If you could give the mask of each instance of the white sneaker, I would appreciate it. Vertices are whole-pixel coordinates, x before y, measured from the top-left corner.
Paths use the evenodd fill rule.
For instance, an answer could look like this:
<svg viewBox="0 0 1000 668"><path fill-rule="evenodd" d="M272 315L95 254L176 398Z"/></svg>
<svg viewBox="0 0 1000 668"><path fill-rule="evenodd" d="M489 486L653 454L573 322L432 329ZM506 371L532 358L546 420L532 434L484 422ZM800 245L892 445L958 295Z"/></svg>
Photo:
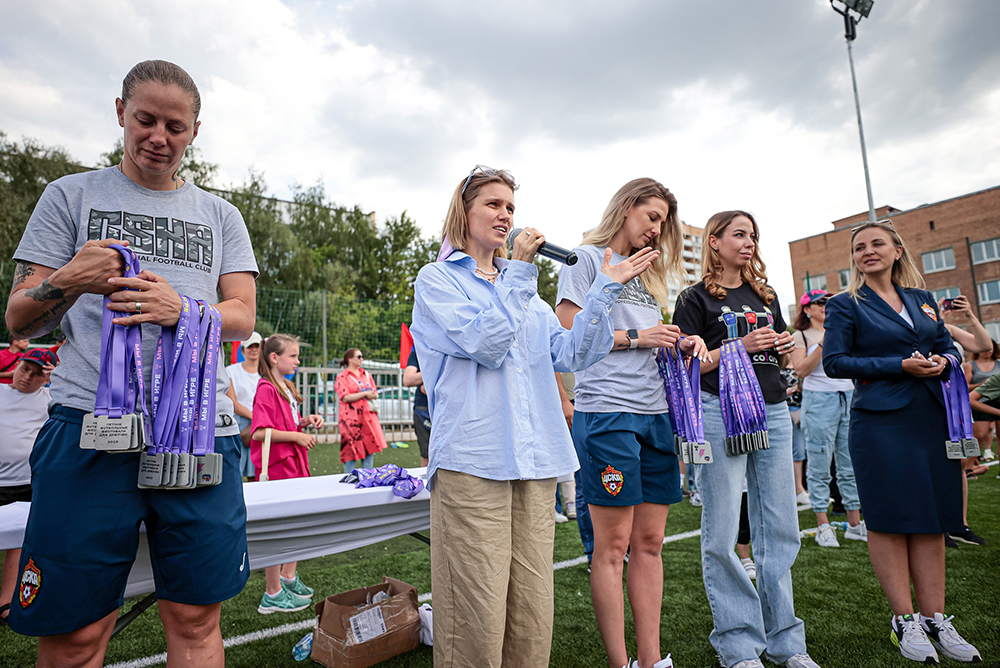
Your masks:
<svg viewBox="0 0 1000 668"><path fill-rule="evenodd" d="M758 659L749 659L738 662L729 668L764 668L763 663Z"/></svg>
<svg viewBox="0 0 1000 668"><path fill-rule="evenodd" d="M695 507L702 507L702 501L700 493L698 491L694 491L689 498L690 504Z"/></svg>
<svg viewBox="0 0 1000 668"><path fill-rule="evenodd" d="M903 656L912 660L924 663L937 664L939 659L936 651L916 617L910 614L893 617L890 638L899 648Z"/></svg>
<svg viewBox="0 0 1000 668"><path fill-rule="evenodd" d="M819 546L835 548L840 546L833 528L828 524L823 524L818 530L815 538Z"/></svg>
<svg viewBox="0 0 1000 668"><path fill-rule="evenodd" d="M787 660L783 665L786 668L821 668L807 653L795 654Z"/></svg>
<svg viewBox="0 0 1000 668"><path fill-rule="evenodd" d="M576 519L577 515L575 503L571 503L567 502L564 509L566 515L568 519Z"/></svg>
<svg viewBox="0 0 1000 668"><path fill-rule="evenodd" d="M845 539L856 540L867 542L868 540L868 534L865 522L861 520L857 526L848 526L845 532Z"/></svg>
<svg viewBox="0 0 1000 668"><path fill-rule="evenodd" d="M810 505L810 500L809 495L807 491L803 491L796 496L796 505Z"/></svg>
<svg viewBox="0 0 1000 668"><path fill-rule="evenodd" d="M756 580L756 566L753 560L749 558L741 559L741 562L748 576L752 580Z"/></svg>
<svg viewBox="0 0 1000 668"><path fill-rule="evenodd" d="M565 523L569 521L568 517L565 515L556 511L555 514L555 523L558 524Z"/></svg>
<svg viewBox="0 0 1000 668"><path fill-rule="evenodd" d="M653 665L653 668L675 668L671 658L670 654L668 653L667 657L657 662ZM630 665L631 668L641 668L639 663L636 659Z"/></svg>
<svg viewBox="0 0 1000 668"><path fill-rule="evenodd" d="M958 634L951 622L954 616L944 617L943 613L934 613L933 619L927 620L921 619L921 626L935 647L944 655L955 660L965 662L981 662L982 658L978 650Z"/></svg>

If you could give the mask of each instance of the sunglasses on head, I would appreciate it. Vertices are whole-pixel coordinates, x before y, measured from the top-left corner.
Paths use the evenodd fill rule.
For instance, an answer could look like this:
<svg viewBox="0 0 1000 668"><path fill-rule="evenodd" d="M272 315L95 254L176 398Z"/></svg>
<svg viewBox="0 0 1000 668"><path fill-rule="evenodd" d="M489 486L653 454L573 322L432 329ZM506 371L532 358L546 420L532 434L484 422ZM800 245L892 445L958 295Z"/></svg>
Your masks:
<svg viewBox="0 0 1000 668"><path fill-rule="evenodd" d="M891 219L883 221L877 221L874 223L867 221L860 225L851 228L851 235L855 234L860 229L871 226L880 226L887 227L895 231L894 225Z"/></svg>
<svg viewBox="0 0 1000 668"><path fill-rule="evenodd" d="M478 171L487 177L493 177L498 175L504 170L498 170L485 166L477 164L470 172L462 187L461 194L463 197L473 177L476 173ZM515 192L519 187L519 185L512 188Z"/></svg>

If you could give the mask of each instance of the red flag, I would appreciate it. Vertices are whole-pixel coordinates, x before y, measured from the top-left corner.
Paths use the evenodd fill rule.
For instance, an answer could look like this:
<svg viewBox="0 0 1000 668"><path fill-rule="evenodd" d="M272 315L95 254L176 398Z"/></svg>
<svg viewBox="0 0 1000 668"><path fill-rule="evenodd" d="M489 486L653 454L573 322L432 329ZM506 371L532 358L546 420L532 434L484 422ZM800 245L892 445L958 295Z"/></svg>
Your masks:
<svg viewBox="0 0 1000 668"><path fill-rule="evenodd" d="M401 324L400 360L400 366L402 370L406 368L409 356L414 344L409 328L405 322Z"/></svg>

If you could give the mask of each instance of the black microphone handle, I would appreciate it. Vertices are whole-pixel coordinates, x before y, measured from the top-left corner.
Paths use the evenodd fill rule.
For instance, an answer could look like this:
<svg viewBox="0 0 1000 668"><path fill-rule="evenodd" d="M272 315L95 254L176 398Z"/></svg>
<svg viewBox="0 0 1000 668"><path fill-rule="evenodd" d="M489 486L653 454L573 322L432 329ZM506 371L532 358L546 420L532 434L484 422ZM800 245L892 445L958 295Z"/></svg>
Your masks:
<svg viewBox="0 0 1000 668"><path fill-rule="evenodd" d="M542 256L570 266L575 265L578 261L578 256L574 251L565 249L544 241L535 253ZM513 247L513 242L516 237L521 234L524 228L515 228L509 233L508 242Z"/></svg>

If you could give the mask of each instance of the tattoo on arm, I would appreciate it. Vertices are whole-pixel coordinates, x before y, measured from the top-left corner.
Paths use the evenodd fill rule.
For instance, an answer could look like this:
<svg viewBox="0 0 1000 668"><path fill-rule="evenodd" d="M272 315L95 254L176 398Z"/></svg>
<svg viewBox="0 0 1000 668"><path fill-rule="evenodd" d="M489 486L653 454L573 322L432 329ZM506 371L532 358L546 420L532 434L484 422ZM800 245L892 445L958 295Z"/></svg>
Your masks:
<svg viewBox="0 0 1000 668"><path fill-rule="evenodd" d="M61 299L65 296L60 288L50 285L46 278L37 286L25 292L25 296L36 301L43 302L57 299Z"/></svg>
<svg viewBox="0 0 1000 668"><path fill-rule="evenodd" d="M22 327L13 328L13 333L28 338L35 336L39 336L52 330L68 309L69 305L69 300L63 299L38 315L33 319Z"/></svg>
<svg viewBox="0 0 1000 668"><path fill-rule="evenodd" d="M15 269L11 293L12 293L31 276L35 274L35 266L29 263L18 262Z"/></svg>

